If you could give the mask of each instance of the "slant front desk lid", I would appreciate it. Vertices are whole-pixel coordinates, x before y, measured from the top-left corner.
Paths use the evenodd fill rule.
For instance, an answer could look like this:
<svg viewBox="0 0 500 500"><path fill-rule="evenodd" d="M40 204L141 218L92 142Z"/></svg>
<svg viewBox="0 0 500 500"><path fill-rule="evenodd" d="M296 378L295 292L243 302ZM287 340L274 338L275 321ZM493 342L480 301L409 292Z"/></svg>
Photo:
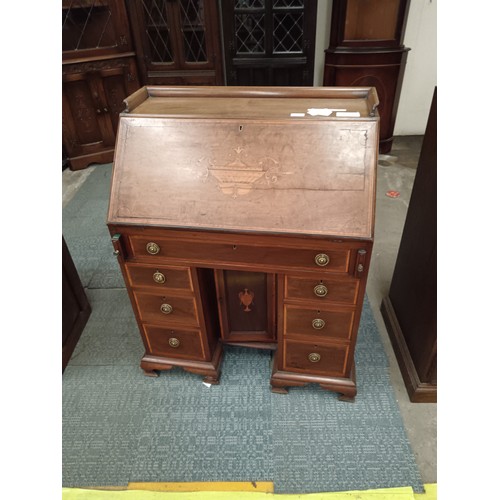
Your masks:
<svg viewBox="0 0 500 500"><path fill-rule="evenodd" d="M108 218L109 223L197 229L212 229L367 238L373 237L376 168L378 149L379 117L377 111L378 100L374 87L343 88L217 87L144 87L126 100L127 109L121 114L116 146Z"/></svg>

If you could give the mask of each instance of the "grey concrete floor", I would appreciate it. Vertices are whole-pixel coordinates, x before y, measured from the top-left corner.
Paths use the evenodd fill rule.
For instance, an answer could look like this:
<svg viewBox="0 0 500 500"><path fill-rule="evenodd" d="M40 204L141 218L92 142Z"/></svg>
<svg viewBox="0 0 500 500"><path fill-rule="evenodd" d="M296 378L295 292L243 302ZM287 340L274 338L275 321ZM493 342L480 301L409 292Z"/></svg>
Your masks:
<svg viewBox="0 0 500 500"><path fill-rule="evenodd" d="M424 483L437 483L437 405L429 403L410 403L399 368L380 310L382 299L388 294L416 171L423 137L419 136L402 136L395 138L390 155L380 155L377 176L377 186L375 239L367 287L367 293L384 346L389 359L391 380L414 454ZM62 176L62 196L63 206L68 203L93 170L99 166L92 166L84 170L72 172L68 169L64 170ZM391 198L385 195L388 190L400 191L399 198Z"/></svg>

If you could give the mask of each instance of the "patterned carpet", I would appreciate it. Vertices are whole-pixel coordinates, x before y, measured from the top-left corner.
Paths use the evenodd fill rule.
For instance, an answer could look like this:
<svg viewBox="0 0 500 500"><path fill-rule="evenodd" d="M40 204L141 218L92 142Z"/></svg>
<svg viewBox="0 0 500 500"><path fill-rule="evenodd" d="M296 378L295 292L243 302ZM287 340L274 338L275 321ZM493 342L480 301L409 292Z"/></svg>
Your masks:
<svg viewBox="0 0 500 500"><path fill-rule="evenodd" d="M358 395L354 404L339 402L335 395L314 385L291 389L287 396L270 392L271 355L269 351L226 347L220 386L205 387L200 376L175 369L156 378L145 377L138 366L144 350L105 224L111 172L111 165L97 167L63 212L63 233L91 303L92 314L63 376L63 456L63 487L126 486L128 482L211 481L274 481L275 493L304 493L412 486L417 493L424 489L389 380L388 362L368 303L365 299L356 353Z"/></svg>

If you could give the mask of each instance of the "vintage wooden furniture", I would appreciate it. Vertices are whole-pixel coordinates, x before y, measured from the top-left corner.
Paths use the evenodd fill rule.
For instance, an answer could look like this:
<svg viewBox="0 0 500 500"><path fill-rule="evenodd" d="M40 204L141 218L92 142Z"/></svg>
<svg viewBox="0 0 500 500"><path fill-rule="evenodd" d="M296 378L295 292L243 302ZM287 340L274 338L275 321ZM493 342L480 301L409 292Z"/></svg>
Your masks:
<svg viewBox="0 0 500 500"><path fill-rule="evenodd" d="M66 243L63 236L62 241L62 372L64 372L73 352L84 329L91 313L91 307L86 295L85 291Z"/></svg>
<svg viewBox="0 0 500 500"><path fill-rule="evenodd" d="M224 85L223 58L221 51L218 2L207 0L127 0L130 22L135 44L138 64L142 82L147 85Z"/></svg>
<svg viewBox="0 0 500 500"><path fill-rule="evenodd" d="M92 163L107 163L112 162L119 115L123 108L123 99L138 89L139 84L125 6L123 0L62 0L62 117L63 147L68 157L69 166L73 170L83 169Z"/></svg>
<svg viewBox="0 0 500 500"><path fill-rule="evenodd" d="M435 89L408 210L399 250L388 296L383 300L381 309L411 402L437 402L437 89Z"/></svg>
<svg viewBox="0 0 500 500"><path fill-rule="evenodd" d="M354 86L359 85L376 87L380 102L379 110L380 116L380 153L389 153L392 147L393 133L407 56L409 49L403 45L403 41L410 0L333 0L330 40L330 45L325 52L324 85Z"/></svg>
<svg viewBox="0 0 500 500"><path fill-rule="evenodd" d="M379 103L374 88L186 87L145 87L126 99L127 110L121 114L111 187L108 224L146 350L140 365L148 375L177 366L204 375L207 382L218 383L224 343L276 349L271 385L274 392L286 392L286 387L316 382L350 400L355 397L354 352L372 246L379 119L376 108Z"/></svg>
<svg viewBox="0 0 500 500"><path fill-rule="evenodd" d="M317 0L221 0L221 10L223 26L225 65L227 85L296 86L313 86L316 25Z"/></svg>

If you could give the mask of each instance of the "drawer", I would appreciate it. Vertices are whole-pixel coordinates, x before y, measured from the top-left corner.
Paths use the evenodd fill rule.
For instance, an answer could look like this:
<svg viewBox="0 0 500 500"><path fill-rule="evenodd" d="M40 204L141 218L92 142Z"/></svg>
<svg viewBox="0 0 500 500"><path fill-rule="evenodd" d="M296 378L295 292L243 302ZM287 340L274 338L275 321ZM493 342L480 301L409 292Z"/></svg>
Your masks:
<svg viewBox="0 0 500 500"><path fill-rule="evenodd" d="M333 303L354 305L357 300L359 285L359 280L345 278L345 279L328 276L321 279L285 276L285 299L313 300L318 303Z"/></svg>
<svg viewBox="0 0 500 500"><path fill-rule="evenodd" d="M197 312L194 297L185 297L173 296L169 294L156 294L140 292L135 291L134 294L139 311L141 321L162 325L179 324L185 325L198 326Z"/></svg>
<svg viewBox="0 0 500 500"><path fill-rule="evenodd" d="M188 331L178 330L147 325L144 325L144 328L148 346L148 351L154 355L204 360L205 356L200 331Z"/></svg>
<svg viewBox="0 0 500 500"><path fill-rule="evenodd" d="M289 305L284 305L284 328L285 336L295 335L303 335L316 337L325 340L336 340L349 341L351 336L354 320L354 311L346 308L341 308L329 310L322 308L308 308Z"/></svg>
<svg viewBox="0 0 500 500"><path fill-rule="evenodd" d="M286 340L284 343L284 369L287 371L304 373L319 374L330 376L345 376L347 358L349 347L344 345L330 345L315 343Z"/></svg>
<svg viewBox="0 0 500 500"><path fill-rule="evenodd" d="M193 291L193 287L189 268L182 268L159 266L154 266L127 264L126 270L131 286L136 287L142 287L146 286L161 289L175 289Z"/></svg>
<svg viewBox="0 0 500 500"><path fill-rule="evenodd" d="M190 265L205 264L212 268L217 264L223 264L246 265L253 264L270 268L287 270L291 268L309 270L321 270L330 272L347 273L349 269L349 258L351 250L347 247L333 250L326 250L321 248L318 242L318 249L289 248L278 246L270 246L211 242L203 241L186 241L177 238L173 239L139 236L130 236L130 249L132 258L161 262L189 262Z"/></svg>

